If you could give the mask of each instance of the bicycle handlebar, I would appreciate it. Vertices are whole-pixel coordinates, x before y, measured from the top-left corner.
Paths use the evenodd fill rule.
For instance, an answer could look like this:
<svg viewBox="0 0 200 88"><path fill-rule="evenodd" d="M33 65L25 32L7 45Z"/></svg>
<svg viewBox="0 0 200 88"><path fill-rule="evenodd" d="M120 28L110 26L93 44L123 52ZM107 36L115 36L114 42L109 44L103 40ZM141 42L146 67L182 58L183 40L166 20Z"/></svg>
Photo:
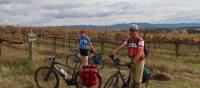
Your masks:
<svg viewBox="0 0 200 88"><path fill-rule="evenodd" d="M121 65L123 64L120 64L120 62L119 58L116 58L115 60L114 55L109 55L110 59L112 60L114 64L118 66Z"/></svg>
<svg viewBox="0 0 200 88"><path fill-rule="evenodd" d="M120 63L120 59L118 58L116 58L115 60L114 55L109 55L109 56L115 65L119 67L131 67L135 64L133 62L127 63L123 63L125 64Z"/></svg>
<svg viewBox="0 0 200 88"><path fill-rule="evenodd" d="M50 61L55 62L56 55L49 55L47 56L45 61Z"/></svg>

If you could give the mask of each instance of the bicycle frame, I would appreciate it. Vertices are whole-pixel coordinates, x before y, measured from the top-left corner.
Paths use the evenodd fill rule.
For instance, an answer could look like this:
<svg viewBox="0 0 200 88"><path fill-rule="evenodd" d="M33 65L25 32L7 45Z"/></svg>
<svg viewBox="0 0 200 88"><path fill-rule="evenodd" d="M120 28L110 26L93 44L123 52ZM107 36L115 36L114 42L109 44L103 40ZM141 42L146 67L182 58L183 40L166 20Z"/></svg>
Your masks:
<svg viewBox="0 0 200 88"><path fill-rule="evenodd" d="M123 84L122 83L122 88L127 88L127 86L133 85L133 86L135 85L131 83L132 78L131 77L131 73L129 71L128 79L125 79L124 76L126 76L121 73L120 69L119 69L113 74L116 75L120 78L118 79L121 79Z"/></svg>
<svg viewBox="0 0 200 88"><path fill-rule="evenodd" d="M83 79L79 78L79 69L77 69L78 63L74 64L73 71L69 72L71 73L69 76L68 76L62 68L64 66L68 67L67 68L69 67L65 64L60 63L59 61L55 61L55 55L49 55L51 56L47 56L49 57L45 59L48 64L47 66L42 66L37 69L34 75L35 80L37 85L39 88L43 85L43 87L49 86L48 85L48 84L46 85L40 84L40 82L49 81L51 82L52 81L51 79L52 77L56 79L56 80L51 83L53 83L53 87L55 88L59 87L59 76L62 77L66 84L67 83L69 85L73 85L77 87L78 88L82 88L84 86L88 86L84 83L86 82L81 80ZM96 76L97 76L98 80L96 79L94 80L97 80L98 83L97 86L95 82L96 87L101 88L102 80L100 74L97 72L95 72ZM94 86L94 84L90 85L93 86ZM43 72L44 70L45 72L45 73ZM40 81L37 80L39 79ZM61 65L62 67L60 67ZM70 72L74 72L72 73Z"/></svg>
<svg viewBox="0 0 200 88"><path fill-rule="evenodd" d="M132 64L134 63L128 64L121 64L118 58L114 59L114 58L115 57L111 58L113 62L116 66L117 71L113 74L116 75L122 80L123 84L122 83L122 88L127 88L129 86L135 86L134 82L132 82L131 73L130 73L132 69L131 69L133 65ZM121 67L128 67L129 71L128 79L127 80L123 77L126 76L121 73L121 72Z"/></svg>
<svg viewBox="0 0 200 88"><path fill-rule="evenodd" d="M66 80L64 81L69 85L82 84L82 82L76 82L75 80L77 77L78 71L76 71L77 64L76 64L74 69L73 67L73 71L72 76L71 78L68 78L69 76L68 77L64 75L64 74L59 71L60 69L55 65L59 65L67 67L67 65L60 63L55 61L55 58L51 58L53 59L49 66L50 69L47 74L45 78L46 81L51 72L51 70L54 70L57 74L58 72L58 76L59 75L64 79L62 80Z"/></svg>
<svg viewBox="0 0 200 88"><path fill-rule="evenodd" d="M95 55L101 55L97 53L92 50L90 50L89 49L90 53L88 57L88 63L90 64L94 64L98 65L98 69L103 69L104 65L103 67L104 63L102 58L101 58L97 60L95 59ZM78 53L78 49L74 49L76 50L72 50L73 54L68 55L66 59L66 63L69 64L68 62L68 58L70 58L71 56L75 57L74 56L78 58L72 60L76 60L76 62L81 63L81 56L79 52ZM73 66L69 65L71 66L67 65L70 67L74 67L74 64ZM96 60L96 64L95 62ZM99 62L98 63L98 61L99 61Z"/></svg>

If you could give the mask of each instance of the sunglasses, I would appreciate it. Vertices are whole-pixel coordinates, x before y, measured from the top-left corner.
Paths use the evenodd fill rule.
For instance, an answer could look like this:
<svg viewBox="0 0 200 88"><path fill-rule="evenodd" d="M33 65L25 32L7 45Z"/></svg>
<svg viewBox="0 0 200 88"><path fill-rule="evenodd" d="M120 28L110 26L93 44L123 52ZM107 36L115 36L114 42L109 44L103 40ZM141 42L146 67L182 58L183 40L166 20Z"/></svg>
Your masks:
<svg viewBox="0 0 200 88"><path fill-rule="evenodd" d="M128 30L131 32L137 32L137 30Z"/></svg>

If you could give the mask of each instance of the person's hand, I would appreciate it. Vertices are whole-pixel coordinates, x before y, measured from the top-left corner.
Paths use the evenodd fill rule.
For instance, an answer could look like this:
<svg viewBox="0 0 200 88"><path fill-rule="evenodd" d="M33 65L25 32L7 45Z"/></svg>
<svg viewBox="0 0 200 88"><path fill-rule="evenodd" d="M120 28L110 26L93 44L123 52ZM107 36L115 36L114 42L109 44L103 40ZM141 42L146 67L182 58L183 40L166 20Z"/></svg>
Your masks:
<svg viewBox="0 0 200 88"><path fill-rule="evenodd" d="M94 50L96 49L92 48L93 51L96 51Z"/></svg>
<svg viewBox="0 0 200 88"><path fill-rule="evenodd" d="M114 58L114 55L112 54L109 55L110 58Z"/></svg>
<svg viewBox="0 0 200 88"><path fill-rule="evenodd" d="M93 53L95 53L95 49L93 48L91 49Z"/></svg>

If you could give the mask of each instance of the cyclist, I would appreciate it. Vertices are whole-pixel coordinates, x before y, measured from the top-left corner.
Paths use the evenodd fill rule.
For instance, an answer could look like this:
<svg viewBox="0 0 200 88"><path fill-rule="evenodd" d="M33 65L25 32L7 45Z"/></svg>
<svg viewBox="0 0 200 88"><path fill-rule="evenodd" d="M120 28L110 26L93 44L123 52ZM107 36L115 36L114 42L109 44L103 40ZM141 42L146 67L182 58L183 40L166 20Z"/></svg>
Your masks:
<svg viewBox="0 0 200 88"><path fill-rule="evenodd" d="M135 64L134 68L131 68L134 70L131 70L132 75L132 79L136 82L136 86L134 87L138 88L141 88L142 79L144 66L145 61L144 60L144 50L143 52L144 46L144 42L143 37L142 39L139 35L139 27L135 24L131 24L131 27L129 29L130 38L128 38L128 39L124 41L124 43L112 52L112 55L116 54L118 51L124 48L128 48L128 54L131 59L131 61Z"/></svg>
<svg viewBox="0 0 200 88"><path fill-rule="evenodd" d="M82 66L84 66L88 65L88 61L89 49L90 47L94 52L94 49L92 43L91 44L90 39L87 35L85 30L80 30L81 35L80 35L79 39L80 45L79 50L80 48L81 60Z"/></svg>

